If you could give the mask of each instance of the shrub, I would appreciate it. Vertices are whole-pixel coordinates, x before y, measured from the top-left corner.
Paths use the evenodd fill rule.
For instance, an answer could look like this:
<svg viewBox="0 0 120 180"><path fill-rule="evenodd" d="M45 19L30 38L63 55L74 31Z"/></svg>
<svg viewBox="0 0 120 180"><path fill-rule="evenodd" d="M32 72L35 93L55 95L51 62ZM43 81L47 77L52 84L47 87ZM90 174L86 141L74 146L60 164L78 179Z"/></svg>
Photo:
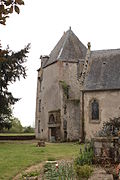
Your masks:
<svg viewBox="0 0 120 180"><path fill-rule="evenodd" d="M77 165L82 166L86 164L88 165L92 164L94 153L93 154L93 149L91 144L87 144L89 145L85 145L83 150L81 149L80 148L80 152L78 156L76 157L74 162L75 166Z"/></svg>
<svg viewBox="0 0 120 180"><path fill-rule="evenodd" d="M92 143L88 143L90 144L85 144L83 151L81 148L80 151L79 155L75 158L74 163L74 167L76 174L78 178L78 179L85 178L87 179L92 173L93 172L93 168L90 166L92 163L94 155L93 152Z"/></svg>
<svg viewBox="0 0 120 180"><path fill-rule="evenodd" d="M88 179L91 175L93 171L93 168L89 165L85 164L87 165L79 166L80 165L75 166L75 169L78 179L84 179L82 178Z"/></svg>
<svg viewBox="0 0 120 180"><path fill-rule="evenodd" d="M104 137L108 137L112 136L110 137L118 136L118 133L120 129L120 117L116 118L114 118L109 120L109 121L103 123L103 126L101 130L95 135L97 136Z"/></svg>
<svg viewBox="0 0 120 180"><path fill-rule="evenodd" d="M54 180L59 179L64 180L68 179L73 180L75 179L75 174L74 170L73 165L71 162L67 163L68 162L60 162L58 165L58 167L56 167L56 164L49 163L45 164L44 169L44 177L45 179Z"/></svg>
<svg viewBox="0 0 120 180"><path fill-rule="evenodd" d="M34 133L34 128L30 126L26 127L24 127L24 133Z"/></svg>

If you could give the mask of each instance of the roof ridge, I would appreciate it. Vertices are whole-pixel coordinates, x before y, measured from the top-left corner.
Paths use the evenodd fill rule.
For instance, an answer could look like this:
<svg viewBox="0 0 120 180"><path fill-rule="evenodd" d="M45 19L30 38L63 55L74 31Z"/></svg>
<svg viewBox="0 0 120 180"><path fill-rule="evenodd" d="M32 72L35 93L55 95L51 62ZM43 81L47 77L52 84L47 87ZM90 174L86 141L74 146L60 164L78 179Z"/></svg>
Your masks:
<svg viewBox="0 0 120 180"><path fill-rule="evenodd" d="M62 46L59 52L57 59L58 60L61 55L64 48L66 42L69 36L70 32L70 30L69 30L66 32L67 34L64 41Z"/></svg>
<svg viewBox="0 0 120 180"><path fill-rule="evenodd" d="M103 49L97 50L93 50L90 52L94 52L107 51L111 51L112 50L112 51L116 50L120 50L120 48L116 48L116 49Z"/></svg>

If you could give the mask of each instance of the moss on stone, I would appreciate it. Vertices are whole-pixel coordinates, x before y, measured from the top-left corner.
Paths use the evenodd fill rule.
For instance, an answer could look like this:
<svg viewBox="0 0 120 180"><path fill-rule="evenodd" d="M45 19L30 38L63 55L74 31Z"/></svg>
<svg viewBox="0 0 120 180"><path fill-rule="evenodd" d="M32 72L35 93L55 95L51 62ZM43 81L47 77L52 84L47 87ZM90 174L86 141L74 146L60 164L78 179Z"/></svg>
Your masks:
<svg viewBox="0 0 120 180"><path fill-rule="evenodd" d="M68 98L68 95L69 85L66 85L68 84L64 81L60 81L60 83L61 85L65 96Z"/></svg>

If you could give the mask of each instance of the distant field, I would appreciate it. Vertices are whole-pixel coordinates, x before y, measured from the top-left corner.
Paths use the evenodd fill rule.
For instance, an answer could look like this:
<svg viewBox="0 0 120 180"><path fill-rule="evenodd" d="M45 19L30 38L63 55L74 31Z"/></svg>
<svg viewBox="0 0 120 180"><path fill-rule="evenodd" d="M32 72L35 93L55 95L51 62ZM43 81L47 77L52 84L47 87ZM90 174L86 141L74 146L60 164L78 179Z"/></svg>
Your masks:
<svg viewBox="0 0 120 180"><path fill-rule="evenodd" d="M15 175L21 172L29 166L42 162L46 160L50 157L57 159L62 159L73 158L78 154L80 147L80 145L73 143L49 143L45 146L47 147L36 147L37 141L14 141L2 142L1 140L0 145L0 180L12 180Z"/></svg>
<svg viewBox="0 0 120 180"><path fill-rule="evenodd" d="M0 136L28 136L35 135L35 133L0 133Z"/></svg>

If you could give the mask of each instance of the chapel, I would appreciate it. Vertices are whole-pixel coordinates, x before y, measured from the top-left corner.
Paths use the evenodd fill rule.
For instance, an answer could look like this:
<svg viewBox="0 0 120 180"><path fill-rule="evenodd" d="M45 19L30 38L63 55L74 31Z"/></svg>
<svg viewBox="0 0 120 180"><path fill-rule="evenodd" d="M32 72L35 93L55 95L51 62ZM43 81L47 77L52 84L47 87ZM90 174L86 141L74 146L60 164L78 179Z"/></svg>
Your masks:
<svg viewBox="0 0 120 180"><path fill-rule="evenodd" d="M86 139L91 140L102 127L104 122L109 120L111 118L120 117L120 49L98 50L92 51L90 42L88 42L87 47L82 43L70 28L70 29L63 34L61 38L56 45L49 55L45 55L40 57L41 61L41 65L38 71L37 86L36 105L35 128L36 138L52 142L63 141L75 141L77 140L82 141Z"/></svg>

